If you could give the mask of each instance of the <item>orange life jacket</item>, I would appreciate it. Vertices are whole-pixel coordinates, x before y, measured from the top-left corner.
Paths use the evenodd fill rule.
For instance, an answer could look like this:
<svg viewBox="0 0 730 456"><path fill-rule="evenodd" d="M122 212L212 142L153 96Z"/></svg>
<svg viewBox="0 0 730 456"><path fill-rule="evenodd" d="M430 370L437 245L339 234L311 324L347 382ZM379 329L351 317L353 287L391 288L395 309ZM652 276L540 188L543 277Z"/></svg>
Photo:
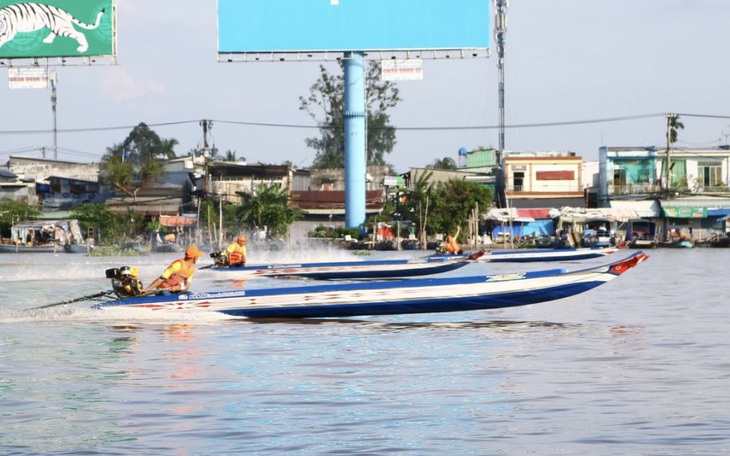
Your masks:
<svg viewBox="0 0 730 456"><path fill-rule="evenodd" d="M229 265L233 266L238 265L245 263L246 259L246 248L235 242L228 247L227 252L228 250Z"/></svg>
<svg viewBox="0 0 730 456"><path fill-rule="evenodd" d="M163 282L159 287L162 289L168 289L172 291L179 291L183 289L188 280L193 274L195 269L193 265L188 265L183 259L179 259L172 262L168 267L168 269L172 268L176 263L180 263L180 269L174 272L167 278Z"/></svg>

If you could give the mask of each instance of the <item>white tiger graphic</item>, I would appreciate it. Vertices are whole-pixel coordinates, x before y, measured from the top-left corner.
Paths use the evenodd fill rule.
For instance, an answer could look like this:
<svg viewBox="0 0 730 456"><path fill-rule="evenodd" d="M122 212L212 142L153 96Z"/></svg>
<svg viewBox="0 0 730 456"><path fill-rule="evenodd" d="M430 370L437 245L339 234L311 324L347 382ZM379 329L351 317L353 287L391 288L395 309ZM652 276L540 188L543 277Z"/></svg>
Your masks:
<svg viewBox="0 0 730 456"><path fill-rule="evenodd" d="M47 44L53 43L56 36L60 36L72 38L78 42L77 52L82 53L88 50L88 42L84 34L74 29L74 24L86 30L92 30L98 27L105 11L103 8L97 15L95 25L84 24L69 13L59 8L45 4L33 3L18 3L0 9L0 47L14 39L17 33L37 31L47 27L51 33L42 41Z"/></svg>

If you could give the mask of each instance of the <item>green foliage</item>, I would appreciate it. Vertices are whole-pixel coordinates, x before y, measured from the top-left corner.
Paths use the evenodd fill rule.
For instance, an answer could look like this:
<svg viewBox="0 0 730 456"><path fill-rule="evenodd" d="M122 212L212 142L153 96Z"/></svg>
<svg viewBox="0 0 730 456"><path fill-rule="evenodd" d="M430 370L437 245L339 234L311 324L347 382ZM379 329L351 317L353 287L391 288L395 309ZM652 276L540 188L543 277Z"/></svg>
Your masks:
<svg viewBox="0 0 730 456"><path fill-rule="evenodd" d="M0 201L0 226L7 228L22 221L32 220L38 217L41 213L34 206L7 198L2 198Z"/></svg>
<svg viewBox="0 0 730 456"><path fill-rule="evenodd" d="M403 201L398 201L396 211L401 214L401 218L410 220L416 224L417 228L417 232L421 233L428 224L428 215L433 206L432 184L429 182L434 172L430 171L426 171L417 175L410 189L403 193Z"/></svg>
<svg viewBox="0 0 730 456"><path fill-rule="evenodd" d="M143 122L134 128L123 142L108 148L100 163L100 182L109 185L117 191L129 196L135 196L139 189L154 182L165 175L165 169L160 161L175 158L174 148L178 143L176 139L162 139Z"/></svg>
<svg viewBox="0 0 730 456"><path fill-rule="evenodd" d="M684 129L684 125L679 119L680 116L676 114L668 115L668 127L667 136L668 144L673 144L677 142L678 138L678 131Z"/></svg>
<svg viewBox="0 0 730 456"><path fill-rule="evenodd" d="M237 155L236 151L228 149L227 151L226 149L224 161L231 162L236 162L237 160Z"/></svg>
<svg viewBox="0 0 730 456"><path fill-rule="evenodd" d="M302 215L302 211L297 208L289 206L289 192L278 185L267 186L261 182L254 193L236 192L243 200L236 212L237 218L243 226L251 230L264 229L268 238L285 237L291 225Z"/></svg>
<svg viewBox="0 0 730 456"><path fill-rule="evenodd" d="M306 111L320 126L320 136L316 138L309 138L304 141L307 146L317 151L312 168L344 168L345 143L344 128L344 64L340 62L341 75L332 76L324 67L320 65L320 77L310 88L310 94L308 98L300 97L300 110ZM386 165L385 154L391 153L396 143L395 129L391 124L387 110L396 106L400 100L398 88L392 82L380 80L380 62L369 61L366 76L365 88L367 137L366 141L367 165Z"/></svg>
<svg viewBox="0 0 730 456"><path fill-rule="evenodd" d="M454 170L458 169L457 164L454 159L449 157L445 157L441 159L435 159L433 163L426 166L426 168L431 169Z"/></svg>
<svg viewBox="0 0 730 456"><path fill-rule="evenodd" d="M107 205L100 203L88 203L74 207L71 211L73 218L79 219L79 224L82 229L86 230L90 227L95 228L95 235L99 243L106 244L118 243L128 239L136 231L135 218L131 213L115 213L110 211Z"/></svg>
<svg viewBox="0 0 730 456"><path fill-rule="evenodd" d="M464 233L469 233L468 223L471 212L474 208L478 207L480 215L486 213L492 205L493 197L491 189L474 182L454 178L444 182L439 182L433 193L434 204L429 216L429 223L432 233L454 233L459 226Z"/></svg>
<svg viewBox="0 0 730 456"><path fill-rule="evenodd" d="M353 239L358 239L362 236L359 228L337 226L333 229L319 224L313 231L308 233L308 237L315 238L342 239L349 235Z"/></svg>

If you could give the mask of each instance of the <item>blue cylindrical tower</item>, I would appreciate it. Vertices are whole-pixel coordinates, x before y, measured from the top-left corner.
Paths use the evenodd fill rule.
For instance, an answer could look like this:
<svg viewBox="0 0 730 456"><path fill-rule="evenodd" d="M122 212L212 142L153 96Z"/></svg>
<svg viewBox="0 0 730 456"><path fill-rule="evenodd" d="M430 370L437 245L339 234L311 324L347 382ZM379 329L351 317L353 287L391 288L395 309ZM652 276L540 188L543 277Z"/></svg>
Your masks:
<svg viewBox="0 0 730 456"><path fill-rule="evenodd" d="M364 52L345 52L344 69L344 118L345 152L345 222L347 227L358 227L365 221L366 169L366 135L365 124L366 118L365 95L365 67Z"/></svg>

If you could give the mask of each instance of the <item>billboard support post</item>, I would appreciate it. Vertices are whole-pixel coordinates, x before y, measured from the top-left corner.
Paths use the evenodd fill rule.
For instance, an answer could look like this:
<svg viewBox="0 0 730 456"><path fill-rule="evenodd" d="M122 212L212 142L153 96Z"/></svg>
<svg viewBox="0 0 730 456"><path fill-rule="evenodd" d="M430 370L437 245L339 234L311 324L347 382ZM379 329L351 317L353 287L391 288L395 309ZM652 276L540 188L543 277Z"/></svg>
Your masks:
<svg viewBox="0 0 730 456"><path fill-rule="evenodd" d="M365 222L366 165L365 86L364 52L358 51L345 53L344 64L344 114L345 162L345 197L346 227L357 227Z"/></svg>
<svg viewBox="0 0 730 456"><path fill-rule="evenodd" d="M54 160L58 159L57 151L58 153L57 130L57 73L54 71L52 71L49 80L51 84L51 98L53 118L53 138Z"/></svg>

